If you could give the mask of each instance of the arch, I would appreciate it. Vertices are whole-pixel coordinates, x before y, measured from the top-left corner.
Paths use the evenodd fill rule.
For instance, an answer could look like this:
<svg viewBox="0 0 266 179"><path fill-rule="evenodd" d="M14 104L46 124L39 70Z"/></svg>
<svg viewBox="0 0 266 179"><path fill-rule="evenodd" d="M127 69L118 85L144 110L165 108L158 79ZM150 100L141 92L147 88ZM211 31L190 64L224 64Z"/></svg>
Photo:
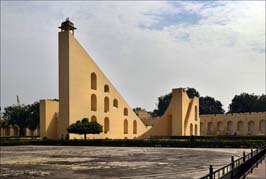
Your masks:
<svg viewBox="0 0 266 179"><path fill-rule="evenodd" d="M29 130L30 134L30 136L34 136L34 130Z"/></svg>
<svg viewBox="0 0 266 179"><path fill-rule="evenodd" d="M91 121L93 121L97 122L97 120L96 116L93 115L91 118Z"/></svg>
<svg viewBox="0 0 266 179"><path fill-rule="evenodd" d="M97 98L95 94L92 94L91 97L91 111L97 111Z"/></svg>
<svg viewBox="0 0 266 179"><path fill-rule="evenodd" d="M259 127L260 131L265 133L266 131L266 120L260 120L259 125Z"/></svg>
<svg viewBox="0 0 266 179"><path fill-rule="evenodd" d="M118 108L118 100L115 98L113 101L113 107Z"/></svg>
<svg viewBox="0 0 266 179"><path fill-rule="evenodd" d="M9 127L5 127L4 130L4 136L10 136L10 128Z"/></svg>
<svg viewBox="0 0 266 179"><path fill-rule="evenodd" d="M110 129L110 122L108 117L105 117L104 120L104 133L108 133Z"/></svg>
<svg viewBox="0 0 266 179"><path fill-rule="evenodd" d="M0 136L4 136L4 128L2 127L0 127Z"/></svg>
<svg viewBox="0 0 266 179"><path fill-rule="evenodd" d="M133 134L137 134L137 121L135 119L133 122Z"/></svg>
<svg viewBox="0 0 266 179"><path fill-rule="evenodd" d="M128 110L125 106L124 111L124 116L128 116Z"/></svg>
<svg viewBox="0 0 266 179"><path fill-rule="evenodd" d="M106 83L104 86L104 92L109 93L109 87Z"/></svg>
<svg viewBox="0 0 266 179"><path fill-rule="evenodd" d="M91 73L91 89L96 90L97 90L97 77L95 73L93 73L95 72Z"/></svg>
<svg viewBox="0 0 266 179"><path fill-rule="evenodd" d="M124 121L124 134L128 134L128 120L126 118Z"/></svg>
<svg viewBox="0 0 266 179"><path fill-rule="evenodd" d="M109 102L109 98L106 96L104 99L104 112L107 112L105 113L109 112L109 104L110 106Z"/></svg>
<svg viewBox="0 0 266 179"><path fill-rule="evenodd" d="M193 135L193 124L191 122L190 127L190 135Z"/></svg>
<svg viewBox="0 0 266 179"><path fill-rule="evenodd" d="M195 117L196 122L198 119L198 108L199 107L195 106L195 111L194 109Z"/></svg>
<svg viewBox="0 0 266 179"><path fill-rule="evenodd" d="M217 127L219 132L223 132L224 131L224 127L222 122L220 120L217 124Z"/></svg>
<svg viewBox="0 0 266 179"><path fill-rule="evenodd" d="M13 135L15 136L19 136L18 127L13 127Z"/></svg>
<svg viewBox="0 0 266 179"><path fill-rule="evenodd" d="M237 126L237 130L239 131L243 131L244 127L244 125L243 121L238 121Z"/></svg>
<svg viewBox="0 0 266 179"><path fill-rule="evenodd" d="M213 127L213 123L212 122L208 122L207 129L208 132L213 132L214 131Z"/></svg>
<svg viewBox="0 0 266 179"><path fill-rule="evenodd" d="M228 121L227 124L227 131L232 132L233 130L233 122L232 121Z"/></svg>
<svg viewBox="0 0 266 179"><path fill-rule="evenodd" d="M198 127L196 123L195 126L195 130L194 128L195 132L195 136L199 135L198 134Z"/></svg>
<svg viewBox="0 0 266 179"><path fill-rule="evenodd" d="M200 122L200 133L205 132L203 129L204 129L203 126L203 122Z"/></svg>
<svg viewBox="0 0 266 179"><path fill-rule="evenodd" d="M37 128L37 136L40 136L40 128Z"/></svg>
<svg viewBox="0 0 266 179"><path fill-rule="evenodd" d="M248 132L249 132L253 133L255 130L255 122L251 120L248 122Z"/></svg>

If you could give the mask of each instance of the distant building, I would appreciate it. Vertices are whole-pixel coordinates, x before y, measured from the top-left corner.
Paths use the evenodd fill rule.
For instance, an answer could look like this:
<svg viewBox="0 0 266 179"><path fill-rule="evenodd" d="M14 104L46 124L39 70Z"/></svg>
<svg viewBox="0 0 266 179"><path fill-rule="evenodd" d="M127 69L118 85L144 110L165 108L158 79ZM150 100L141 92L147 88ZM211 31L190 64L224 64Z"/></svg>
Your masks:
<svg viewBox="0 0 266 179"><path fill-rule="evenodd" d="M252 112L250 113L236 113L228 114L206 115L200 115L200 121L201 135L266 135L266 112Z"/></svg>
<svg viewBox="0 0 266 179"><path fill-rule="evenodd" d="M3 114L4 113L0 113L0 137L18 137L19 135L19 126L15 125L9 125L7 121L7 120L4 119ZM31 130L27 128L25 130L25 136L40 136L40 132L39 128L35 130Z"/></svg>
<svg viewBox="0 0 266 179"><path fill-rule="evenodd" d="M145 120L152 118L151 113L146 111L147 110L144 110L140 108L137 108L133 109L133 110L140 119Z"/></svg>
<svg viewBox="0 0 266 179"><path fill-rule="evenodd" d="M5 124L7 123L3 120L0 120L0 137L18 137L19 135L19 127L16 125L11 125ZM39 131L40 133L39 129L33 130L31 130L27 128L25 130L25 136L38 136L40 135Z"/></svg>
<svg viewBox="0 0 266 179"><path fill-rule="evenodd" d="M205 136L216 136L223 135L221 136L232 135L243 136L266 135L266 112L248 112L244 113L240 113L218 114L199 115L200 121L200 135ZM158 121L161 117L156 117L148 116L147 112L143 111L138 111L137 114L141 118L145 125L154 126Z"/></svg>

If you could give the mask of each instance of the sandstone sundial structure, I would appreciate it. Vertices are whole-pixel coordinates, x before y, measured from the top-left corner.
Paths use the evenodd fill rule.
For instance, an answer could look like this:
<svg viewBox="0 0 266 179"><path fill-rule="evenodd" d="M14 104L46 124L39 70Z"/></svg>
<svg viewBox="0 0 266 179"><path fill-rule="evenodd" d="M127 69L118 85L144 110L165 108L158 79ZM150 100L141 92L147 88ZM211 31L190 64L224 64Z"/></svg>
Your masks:
<svg viewBox="0 0 266 179"><path fill-rule="evenodd" d="M146 138L152 136L190 135L199 135L199 117L198 108L199 102L197 97L189 99L185 91L181 88L177 89L173 89L173 95L172 100L165 114L152 126L146 126L142 121L135 113L100 69L94 61L80 44L74 36L74 32L76 28L73 23L67 18L60 26L61 31L58 34L59 52L59 101L49 100L40 100L40 136L52 139L68 138L82 138L82 135L68 134L67 127L71 124L86 117L91 120L95 120L103 126L103 133L95 135L90 135L91 138L104 138L119 139Z"/></svg>

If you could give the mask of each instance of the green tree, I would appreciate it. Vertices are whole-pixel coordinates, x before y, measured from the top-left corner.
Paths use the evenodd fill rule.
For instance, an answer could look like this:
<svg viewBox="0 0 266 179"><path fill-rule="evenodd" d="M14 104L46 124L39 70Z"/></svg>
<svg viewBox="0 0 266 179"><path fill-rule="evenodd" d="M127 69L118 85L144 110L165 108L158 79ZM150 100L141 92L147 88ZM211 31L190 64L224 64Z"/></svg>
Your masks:
<svg viewBox="0 0 266 179"><path fill-rule="evenodd" d="M77 134L84 135L84 139L86 139L86 135L89 134L98 134L102 132L102 126L96 121L89 122L89 119L87 118L83 118L82 121L77 121L77 122L70 125L67 129L68 132L71 133Z"/></svg>
<svg viewBox="0 0 266 179"><path fill-rule="evenodd" d="M3 116L6 121L7 119L8 124L11 125L15 125L19 126L19 135L21 136L25 136L25 130L27 126L28 122L27 120L29 115L27 111L26 106L22 105L12 105L14 106L9 106L5 108L4 114Z"/></svg>
<svg viewBox="0 0 266 179"><path fill-rule="evenodd" d="M17 105L9 106L4 109L3 117L7 124L10 125L17 125L19 128L19 135L21 136L25 136L25 129L28 128L31 130L34 130L38 128L40 120L39 119L39 102L35 102L35 103L28 105Z"/></svg>
<svg viewBox="0 0 266 179"><path fill-rule="evenodd" d="M256 103L255 104L254 111L257 112L262 112L266 111L266 95L262 94L258 99Z"/></svg>
<svg viewBox="0 0 266 179"><path fill-rule="evenodd" d="M27 126L28 128L33 131L35 130L39 127L40 121L40 116L39 112L40 104L39 102L36 102L32 104L27 106L26 107L27 113L28 111Z"/></svg>
<svg viewBox="0 0 266 179"><path fill-rule="evenodd" d="M156 109L152 112L152 116L162 116L168 107L170 103L172 97L172 93L169 93L163 96L160 96L158 99L157 109Z"/></svg>
<svg viewBox="0 0 266 179"><path fill-rule="evenodd" d="M101 126L97 121L91 121L90 124L91 128L89 129L91 129L89 134L98 134L102 132L103 130L102 124Z"/></svg>
<svg viewBox="0 0 266 179"><path fill-rule="evenodd" d="M223 108L221 107L223 106L221 102L219 100L215 100L214 98L207 96L203 97L200 97L199 100L199 113L202 114L223 114L225 112Z"/></svg>
<svg viewBox="0 0 266 179"><path fill-rule="evenodd" d="M191 88L187 87L186 90L187 93L189 98L192 98L196 96L196 97L200 97L200 93L194 88Z"/></svg>
<svg viewBox="0 0 266 179"><path fill-rule="evenodd" d="M233 113L250 112L262 112L266 111L266 99L265 95L261 95L261 96L253 94L243 93L239 94L241 95L235 95L231 102L229 106L229 113Z"/></svg>

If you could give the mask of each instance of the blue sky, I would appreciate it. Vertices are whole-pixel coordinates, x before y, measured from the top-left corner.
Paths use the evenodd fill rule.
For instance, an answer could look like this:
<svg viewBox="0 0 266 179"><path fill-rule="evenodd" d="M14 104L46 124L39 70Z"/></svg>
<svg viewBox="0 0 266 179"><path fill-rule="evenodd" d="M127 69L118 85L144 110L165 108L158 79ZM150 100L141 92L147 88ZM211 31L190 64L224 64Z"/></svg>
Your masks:
<svg viewBox="0 0 266 179"><path fill-rule="evenodd" d="M1 1L1 102L3 106L10 105L16 103L16 95L20 96L22 102L27 104L44 98L58 98L58 64L57 33L59 24L69 16L77 28L75 35L83 46L105 73L132 107L140 106L149 110L154 109L158 96L168 93L172 88L183 87L194 87L203 95L213 96L222 102L226 110L234 95L243 92L261 94L265 92L265 2L261 1L257 2L245 1L234 2L228 1L196 1L186 1L124 2L75 2L67 1L47 2L41 1L35 2Z"/></svg>
<svg viewBox="0 0 266 179"><path fill-rule="evenodd" d="M197 24L201 17L197 14L192 12L184 11L183 11L181 12L171 13L163 12L160 14L152 14L154 13L149 14L145 14L145 15L150 16L159 20L154 23L147 27L148 28L158 30L162 30L163 28L179 24L190 25Z"/></svg>
<svg viewBox="0 0 266 179"><path fill-rule="evenodd" d="M160 30L166 27L180 24L189 25L194 25L198 23L203 17L197 12L193 11L190 9L186 9L185 4L184 2L171 1L167 2L176 9L172 11L161 11L151 12L144 15L151 16L151 18L157 19L157 21L150 26L148 27L152 29L156 29ZM209 8L219 7L225 5L221 2L215 1L191 1L190 3L195 5L199 5L200 9Z"/></svg>

